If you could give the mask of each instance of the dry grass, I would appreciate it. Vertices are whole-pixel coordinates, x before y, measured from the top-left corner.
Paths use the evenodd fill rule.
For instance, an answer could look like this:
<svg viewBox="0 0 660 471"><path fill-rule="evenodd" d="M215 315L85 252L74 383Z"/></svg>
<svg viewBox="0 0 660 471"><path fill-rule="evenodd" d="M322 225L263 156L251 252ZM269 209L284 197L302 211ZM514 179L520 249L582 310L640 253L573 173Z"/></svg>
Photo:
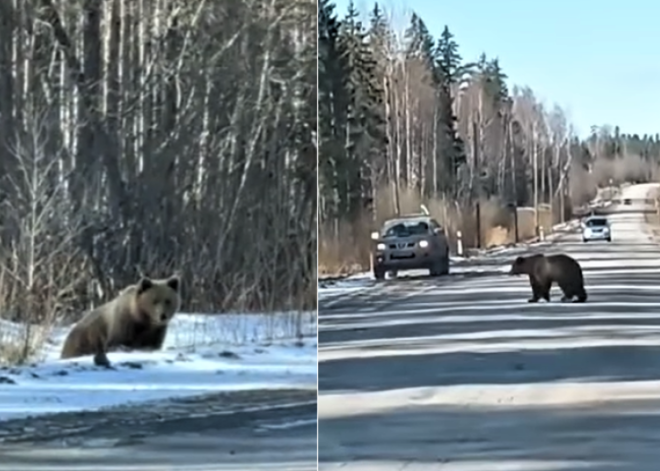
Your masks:
<svg viewBox="0 0 660 471"><path fill-rule="evenodd" d="M655 200L655 204L657 209L655 213L649 212L644 214L645 222L649 224L654 238L658 241L660 241L660 193L656 189L655 194L649 195L647 197Z"/></svg>
<svg viewBox="0 0 660 471"><path fill-rule="evenodd" d="M39 359L39 354L53 331L52 325L20 324L0 320L0 365L4 366L9 365L20 365L34 360Z"/></svg>
<svg viewBox="0 0 660 471"><path fill-rule="evenodd" d="M266 345L295 339L301 345L316 338L317 324L316 311L301 311L299 312L289 312L245 315L241 314L227 314L222 316L196 315L179 321L181 328L173 328L171 333L175 338L175 343L183 348L195 348L211 345L250 345L255 344Z"/></svg>

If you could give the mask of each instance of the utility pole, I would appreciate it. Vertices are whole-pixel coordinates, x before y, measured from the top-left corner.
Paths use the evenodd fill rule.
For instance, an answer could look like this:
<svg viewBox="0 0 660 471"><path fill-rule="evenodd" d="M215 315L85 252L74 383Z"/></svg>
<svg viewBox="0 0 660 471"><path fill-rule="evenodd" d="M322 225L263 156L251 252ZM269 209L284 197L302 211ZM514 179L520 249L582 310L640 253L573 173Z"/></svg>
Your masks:
<svg viewBox="0 0 660 471"><path fill-rule="evenodd" d="M533 180L534 204L535 220L535 232L538 237L539 234L539 216L538 207L539 203L538 186L538 148L536 140L537 134L536 121L532 125L532 139L533 173L534 171Z"/></svg>
<svg viewBox="0 0 660 471"><path fill-rule="evenodd" d="M473 140L472 145L473 149L474 171L476 174L475 190L476 202L475 210L476 224L476 248L481 249L481 217L480 212L481 180L480 157L480 152L479 145L480 141L478 133L478 123L474 118L472 121L472 138Z"/></svg>
<svg viewBox="0 0 660 471"><path fill-rule="evenodd" d="M568 138L567 143L567 153L568 157L566 163L563 168L561 174L559 182L557 191L560 197L561 222L565 222L565 209L566 199L569 195L570 181L570 170L572 163L571 141Z"/></svg>
<svg viewBox="0 0 660 471"><path fill-rule="evenodd" d="M517 195L516 160L513 133L513 119L511 111L511 104L507 115L506 132L506 139L510 161L511 173L511 192L512 198L511 205L514 217L514 231L515 236L514 240L515 244L519 244L519 225L517 208L518 194Z"/></svg>

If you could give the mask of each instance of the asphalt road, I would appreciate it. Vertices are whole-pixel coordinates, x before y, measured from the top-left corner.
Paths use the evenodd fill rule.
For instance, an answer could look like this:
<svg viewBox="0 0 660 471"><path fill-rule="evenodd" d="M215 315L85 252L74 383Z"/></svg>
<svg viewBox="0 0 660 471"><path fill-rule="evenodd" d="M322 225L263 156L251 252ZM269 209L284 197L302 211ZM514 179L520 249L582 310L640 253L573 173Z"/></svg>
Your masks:
<svg viewBox="0 0 660 471"><path fill-rule="evenodd" d="M181 400L163 401L131 407L126 406L100 412L74 413L41 416L31 419L12 420L0 423L0 471L107 471L111 470L148 471L180 470L184 471L239 470L317 470L317 424L316 389L255 391L217 394Z"/></svg>
<svg viewBox="0 0 660 471"><path fill-rule="evenodd" d="M438 469L446 471L572 470L655 471L660 461L660 245L651 238L642 213L650 208L643 202L652 187L639 185L623 189L621 197L636 200L632 206L620 206L610 217L613 224L613 242L582 243L579 233L565 234L552 243L500 253L471 263L482 272L438 279L420 278L384 282L319 307L319 469L366 470L404 470ZM570 253L582 263L589 298L586 304L559 303L560 291L554 286L552 303L527 304L531 292L526 278L508 276L503 272L519 253Z"/></svg>

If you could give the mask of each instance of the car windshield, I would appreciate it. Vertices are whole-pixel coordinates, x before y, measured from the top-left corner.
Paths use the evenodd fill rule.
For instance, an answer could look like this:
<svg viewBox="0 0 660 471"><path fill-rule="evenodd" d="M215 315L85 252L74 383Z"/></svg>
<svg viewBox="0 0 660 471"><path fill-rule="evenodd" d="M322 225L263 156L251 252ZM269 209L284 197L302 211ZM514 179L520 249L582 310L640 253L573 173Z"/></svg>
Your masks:
<svg viewBox="0 0 660 471"><path fill-rule="evenodd" d="M596 218L594 219L589 219L586 223L587 227L597 227L606 226L607 224L607 219L600 218Z"/></svg>
<svg viewBox="0 0 660 471"><path fill-rule="evenodd" d="M387 238L400 237L408 237L412 235L419 235L428 233L429 227L427 223L422 221L407 221L403 222L400 222L393 225L385 230L383 237Z"/></svg>

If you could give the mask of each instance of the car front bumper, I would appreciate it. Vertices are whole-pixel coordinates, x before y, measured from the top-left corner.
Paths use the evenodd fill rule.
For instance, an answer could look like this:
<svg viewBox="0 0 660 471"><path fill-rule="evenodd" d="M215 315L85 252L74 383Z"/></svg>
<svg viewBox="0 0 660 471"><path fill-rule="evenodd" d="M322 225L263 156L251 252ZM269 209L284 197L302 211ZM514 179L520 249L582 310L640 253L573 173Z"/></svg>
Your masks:
<svg viewBox="0 0 660 471"><path fill-rule="evenodd" d="M434 256L433 254L419 250L403 252L378 251L372 255L374 267L378 267L387 270L431 269L433 265L439 262L444 261L443 257Z"/></svg>
<svg viewBox="0 0 660 471"><path fill-rule="evenodd" d="M588 232L590 233L583 232L582 235L583 240L607 240L611 238L611 232L607 232L601 231L603 232Z"/></svg>

